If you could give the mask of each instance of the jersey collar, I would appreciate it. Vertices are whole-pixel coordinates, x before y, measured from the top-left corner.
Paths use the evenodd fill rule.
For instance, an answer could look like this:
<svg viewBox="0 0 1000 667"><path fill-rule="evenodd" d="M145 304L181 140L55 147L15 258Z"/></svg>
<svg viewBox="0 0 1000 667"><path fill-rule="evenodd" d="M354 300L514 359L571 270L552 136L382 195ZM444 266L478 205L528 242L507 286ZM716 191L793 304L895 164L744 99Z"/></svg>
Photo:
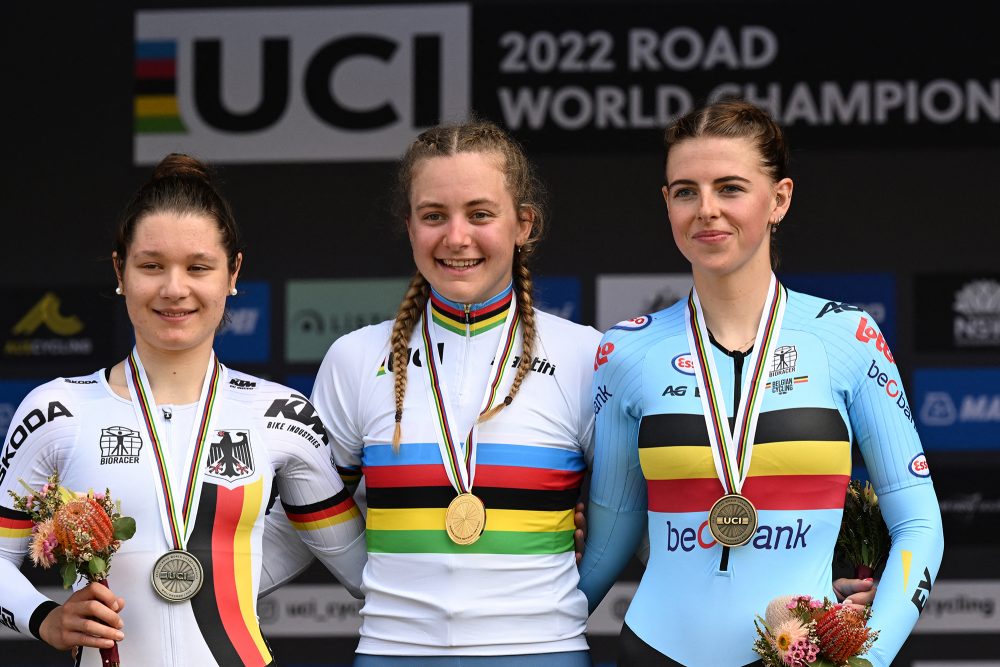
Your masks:
<svg viewBox="0 0 1000 667"><path fill-rule="evenodd" d="M513 302L513 287L511 282L501 293L483 302L472 304L463 304L449 300L432 289L430 296L433 323L457 334L475 336L502 325Z"/></svg>

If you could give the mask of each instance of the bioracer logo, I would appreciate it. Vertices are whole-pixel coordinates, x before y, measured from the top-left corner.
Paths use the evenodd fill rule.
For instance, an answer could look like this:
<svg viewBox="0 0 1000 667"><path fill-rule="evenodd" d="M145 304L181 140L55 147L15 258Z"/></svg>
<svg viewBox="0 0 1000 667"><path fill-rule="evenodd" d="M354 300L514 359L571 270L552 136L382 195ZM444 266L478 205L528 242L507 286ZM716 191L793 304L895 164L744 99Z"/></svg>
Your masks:
<svg viewBox="0 0 1000 667"><path fill-rule="evenodd" d="M234 162L396 160L400 149L422 129L468 115L470 68L470 8L464 4L414 6L177 10L139 11L136 16L135 155L136 164L153 164L169 152L191 152L211 161Z"/></svg>

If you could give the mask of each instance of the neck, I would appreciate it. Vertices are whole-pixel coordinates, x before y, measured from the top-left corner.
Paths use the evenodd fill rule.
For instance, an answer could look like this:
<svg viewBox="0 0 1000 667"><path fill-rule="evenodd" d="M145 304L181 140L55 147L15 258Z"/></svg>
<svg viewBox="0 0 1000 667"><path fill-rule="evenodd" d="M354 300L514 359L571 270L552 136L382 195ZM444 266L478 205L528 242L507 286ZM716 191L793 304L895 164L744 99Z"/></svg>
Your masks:
<svg viewBox="0 0 1000 667"><path fill-rule="evenodd" d="M754 275L738 274L722 276L694 273L694 280L706 324L716 341L725 348L731 350L746 350L753 345L767 296L771 272L769 268L767 272Z"/></svg>
<svg viewBox="0 0 1000 667"><path fill-rule="evenodd" d="M191 350L171 351L156 349L137 341L136 349L146 373L154 399L159 404L185 404L197 402L200 397L212 350L210 345Z"/></svg>

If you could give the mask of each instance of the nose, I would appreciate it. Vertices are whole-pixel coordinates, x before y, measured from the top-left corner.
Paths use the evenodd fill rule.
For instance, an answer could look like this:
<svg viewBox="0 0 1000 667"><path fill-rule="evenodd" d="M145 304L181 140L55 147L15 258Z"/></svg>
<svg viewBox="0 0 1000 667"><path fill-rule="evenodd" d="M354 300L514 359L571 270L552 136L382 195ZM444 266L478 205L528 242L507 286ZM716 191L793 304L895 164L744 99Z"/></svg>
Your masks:
<svg viewBox="0 0 1000 667"><path fill-rule="evenodd" d="M181 268L176 268L165 271L160 290L160 297L171 300L178 300L188 295L190 291L187 281L187 273Z"/></svg>
<svg viewBox="0 0 1000 667"><path fill-rule="evenodd" d="M443 243L448 249L455 250L462 249L470 244L469 225L468 221L462 216L453 216L447 222L444 231Z"/></svg>
<svg viewBox="0 0 1000 667"><path fill-rule="evenodd" d="M719 208L718 203L714 194L710 192L704 193L700 196L698 214L698 218L705 221L713 220L719 216Z"/></svg>

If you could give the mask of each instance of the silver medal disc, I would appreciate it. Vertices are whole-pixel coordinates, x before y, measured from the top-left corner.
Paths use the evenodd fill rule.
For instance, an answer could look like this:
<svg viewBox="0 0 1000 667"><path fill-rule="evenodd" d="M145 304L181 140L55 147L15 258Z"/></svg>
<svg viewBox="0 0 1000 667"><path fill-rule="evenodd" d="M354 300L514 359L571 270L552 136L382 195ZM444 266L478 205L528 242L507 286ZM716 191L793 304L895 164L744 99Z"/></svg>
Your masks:
<svg viewBox="0 0 1000 667"><path fill-rule="evenodd" d="M170 602L182 602L190 600L198 593L202 586L204 579L203 567L197 558L189 552L180 550L173 550L166 553L157 560L152 570L151 579L154 590L164 600Z"/></svg>

